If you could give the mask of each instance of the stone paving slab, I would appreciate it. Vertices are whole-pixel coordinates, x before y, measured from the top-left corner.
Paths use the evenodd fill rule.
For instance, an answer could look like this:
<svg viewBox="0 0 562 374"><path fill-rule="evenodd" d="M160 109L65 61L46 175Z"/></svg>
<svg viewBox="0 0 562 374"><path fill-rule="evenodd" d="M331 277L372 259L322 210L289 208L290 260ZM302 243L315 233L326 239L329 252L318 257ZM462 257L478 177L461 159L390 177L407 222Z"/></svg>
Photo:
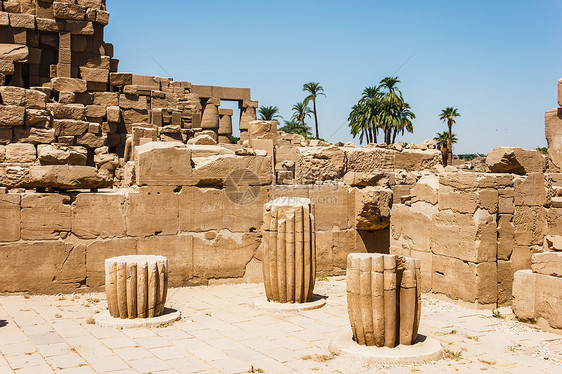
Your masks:
<svg viewBox="0 0 562 374"><path fill-rule="evenodd" d="M513 321L509 308L500 310L507 318L493 318L491 311L476 310L424 296L420 333L439 340L449 357L432 364L406 367L378 367L333 355L327 350L331 340L350 331L346 307L345 278L333 277L317 283L315 293L327 297L327 304L321 309L291 313L274 313L253 308L253 302L266 298L262 284L244 284L170 289L167 306L181 311L183 318L170 326L161 328L117 329L93 324L92 316L106 309L105 295L101 293L57 296L0 296L0 373L243 373L254 372L277 373L367 373L456 373L460 372L513 373L562 373L562 336L539 331L532 326Z"/></svg>

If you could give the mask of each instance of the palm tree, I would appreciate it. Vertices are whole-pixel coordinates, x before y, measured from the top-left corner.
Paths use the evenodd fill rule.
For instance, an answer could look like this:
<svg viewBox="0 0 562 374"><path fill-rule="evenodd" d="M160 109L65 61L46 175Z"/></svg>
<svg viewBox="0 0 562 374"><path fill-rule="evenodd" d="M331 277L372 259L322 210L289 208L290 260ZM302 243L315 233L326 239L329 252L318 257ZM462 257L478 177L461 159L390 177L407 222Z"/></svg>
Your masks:
<svg viewBox="0 0 562 374"><path fill-rule="evenodd" d="M440 133L436 133L436 135L433 139L437 144L438 149L441 151L443 164L446 166L447 164L448 156L449 152L448 147L449 137L449 133L448 131L444 131ZM456 134L452 134L451 139L452 144L456 144L458 140L456 136Z"/></svg>
<svg viewBox="0 0 562 374"><path fill-rule="evenodd" d="M269 121L276 120L277 118L281 118L283 117L279 114L279 110L277 106L260 106L258 109L259 116L259 120Z"/></svg>
<svg viewBox="0 0 562 374"><path fill-rule="evenodd" d="M392 141L392 143L395 143L397 134L400 130L402 136L405 130L413 134L413 125L411 120L416 118L415 114L410 110L411 108L409 104L404 102L401 109L397 113L397 118L398 118L396 126L394 127L394 131Z"/></svg>
<svg viewBox="0 0 562 374"><path fill-rule="evenodd" d="M316 135L316 139L319 139L318 119L317 116L316 99L321 95L326 96L323 91L324 91L323 87L318 83L314 82L310 82L303 85L303 91L310 93L304 100L304 104L307 105L312 101L313 103L313 110L315 122Z"/></svg>
<svg viewBox="0 0 562 374"><path fill-rule="evenodd" d="M285 121L285 125L278 130L283 131L287 133L292 133L301 135L305 137L310 137L311 133L311 128L304 123L294 119L293 119L289 121Z"/></svg>
<svg viewBox="0 0 562 374"><path fill-rule="evenodd" d="M456 123L455 118L460 116L459 111L458 113L458 108L450 107L446 107L448 108L443 109L439 117L440 120L445 123L446 122L448 126L448 132L449 136L447 144L448 151L451 163L452 163L452 159L453 155L452 150L452 125Z"/></svg>
<svg viewBox="0 0 562 374"><path fill-rule="evenodd" d="M354 137L360 134L360 142L362 143L365 136L367 139L367 143L376 143L377 141L378 122L380 113L380 105L381 93L378 87L366 87L358 103L352 107L352 110L348 118L349 124L351 128L351 133Z"/></svg>
<svg viewBox="0 0 562 374"><path fill-rule="evenodd" d="M298 102L297 104L293 105L292 109L294 112L292 118L293 119L304 124L306 119L306 117L311 117L311 113L312 113L311 109L303 102Z"/></svg>

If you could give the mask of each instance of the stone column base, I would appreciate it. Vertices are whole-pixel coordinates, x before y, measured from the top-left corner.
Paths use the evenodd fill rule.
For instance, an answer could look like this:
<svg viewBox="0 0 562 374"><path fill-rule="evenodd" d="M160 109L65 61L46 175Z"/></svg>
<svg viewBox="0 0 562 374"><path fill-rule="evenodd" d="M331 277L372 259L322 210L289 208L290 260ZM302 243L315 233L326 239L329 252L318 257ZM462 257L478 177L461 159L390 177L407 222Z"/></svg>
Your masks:
<svg viewBox="0 0 562 374"><path fill-rule="evenodd" d="M436 340L419 334L414 345L399 345L394 348L370 346L360 345L352 340L352 333L347 333L331 342L329 348L330 352L336 355L360 360L366 363L385 366L397 366L429 363L439 360L443 358L443 351L440 343Z"/></svg>
<svg viewBox="0 0 562 374"><path fill-rule="evenodd" d="M326 305L326 299L322 297L317 295L313 295L311 301L303 303L284 303L270 302L266 300L256 300L253 306L261 310L265 310L273 312L294 312L310 310L317 309L322 307Z"/></svg>
<svg viewBox="0 0 562 374"><path fill-rule="evenodd" d="M181 319L181 312L174 309L165 308L161 315L153 318L146 318L126 319L111 317L107 310L93 316L95 323L103 327L113 327L121 329L126 328L150 328L167 326L180 319Z"/></svg>

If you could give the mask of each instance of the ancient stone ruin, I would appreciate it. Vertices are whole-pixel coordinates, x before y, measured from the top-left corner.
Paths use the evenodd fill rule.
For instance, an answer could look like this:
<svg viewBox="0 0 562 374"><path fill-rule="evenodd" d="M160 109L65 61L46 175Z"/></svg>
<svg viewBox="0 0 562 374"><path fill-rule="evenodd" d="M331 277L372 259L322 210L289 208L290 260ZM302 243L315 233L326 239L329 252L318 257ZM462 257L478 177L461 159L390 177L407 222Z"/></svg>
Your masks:
<svg viewBox="0 0 562 374"><path fill-rule="evenodd" d="M332 144L278 131L276 121L256 121L257 101L252 100L249 89L198 85L163 78L119 72L112 45L104 41L103 31L110 18L103 0L49 1L1 1L0 18L0 266L0 292L61 293L102 290L105 284L105 260L116 256L137 255L159 255L168 258L170 287L235 282L263 282L262 264L267 263L270 228L264 220L263 205L280 197L306 198L314 205L316 273L345 274L349 252L395 254L421 261L421 291L486 308L516 304L521 295L536 301L533 308L519 314L524 320L543 320L548 328L561 330L560 305L549 302L561 299L558 272L543 270L561 262L559 256L544 252L562 251L562 191L561 108L546 113L546 133L550 155L516 148L498 148L489 154L483 172L474 172L465 167L442 167L441 155L431 140L420 144L371 144L363 148L348 144ZM224 100L239 103L240 141L231 144L234 111L219 107ZM535 288L513 289L514 280L524 276L534 279Z"/></svg>

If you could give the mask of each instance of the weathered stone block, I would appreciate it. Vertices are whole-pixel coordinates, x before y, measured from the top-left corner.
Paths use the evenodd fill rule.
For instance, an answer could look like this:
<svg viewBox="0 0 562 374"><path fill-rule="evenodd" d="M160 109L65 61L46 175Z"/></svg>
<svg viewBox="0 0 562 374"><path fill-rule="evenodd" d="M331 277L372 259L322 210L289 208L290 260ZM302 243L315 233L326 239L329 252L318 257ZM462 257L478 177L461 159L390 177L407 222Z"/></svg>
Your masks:
<svg viewBox="0 0 562 374"><path fill-rule="evenodd" d="M104 83L108 83L109 79L109 70L96 68L80 67L80 75L82 79L89 82Z"/></svg>
<svg viewBox="0 0 562 374"><path fill-rule="evenodd" d="M125 195L118 193L82 193L78 194L72 206L72 231L78 238L87 239L117 237L125 236Z"/></svg>
<svg viewBox="0 0 562 374"><path fill-rule="evenodd" d="M353 188L354 196L355 216L355 228L358 230L382 230L388 228L390 223L390 213L392 205L392 192L390 189L381 187L366 187L361 189Z"/></svg>
<svg viewBox="0 0 562 374"><path fill-rule="evenodd" d="M29 240L58 239L61 233L67 233L71 231L70 197L62 194L27 194L22 196L21 205L21 217L22 221L21 234L22 239Z"/></svg>
<svg viewBox="0 0 562 374"><path fill-rule="evenodd" d="M110 73L109 82L111 86L120 86L131 85L133 80L133 74L131 73Z"/></svg>
<svg viewBox="0 0 562 374"><path fill-rule="evenodd" d="M25 105L26 90L24 88L11 86L2 86L0 89L0 97L4 105L26 106Z"/></svg>
<svg viewBox="0 0 562 374"><path fill-rule="evenodd" d="M55 18L60 18L68 20L84 20L86 13L87 9L85 6L79 5L73 3L61 2L56 2L56 0L53 4L53 9Z"/></svg>
<svg viewBox="0 0 562 374"><path fill-rule="evenodd" d="M191 178L191 155L189 150L183 146L173 143L151 142L141 146L135 147L135 160L137 185L170 185L177 186L190 184Z"/></svg>
<svg viewBox="0 0 562 374"><path fill-rule="evenodd" d="M267 200L267 191L261 189L255 200L248 204L238 204L230 198L227 191L209 188L189 187L186 186L181 189L179 196L179 219L180 231L185 232L202 232L212 230L228 230L232 232L254 232L260 229L262 222L262 213L254 207L264 205ZM201 212L197 215L193 212Z"/></svg>
<svg viewBox="0 0 562 374"><path fill-rule="evenodd" d="M73 165L86 165L87 157L87 148L76 146L68 146L56 144L41 144L37 146L38 158L42 165L62 165L66 164Z"/></svg>
<svg viewBox="0 0 562 374"><path fill-rule="evenodd" d="M72 78L62 78L60 77L52 79L53 90L61 92L62 91L78 93L83 93L87 91L87 81L82 79Z"/></svg>
<svg viewBox="0 0 562 374"><path fill-rule="evenodd" d="M21 106L7 105L0 105L0 126L23 126L25 123L25 107Z"/></svg>
<svg viewBox="0 0 562 374"><path fill-rule="evenodd" d="M53 113L53 118L57 119L70 120L80 120L80 121L85 119L85 105L77 103L75 104L47 103L47 109Z"/></svg>
<svg viewBox="0 0 562 374"><path fill-rule="evenodd" d="M381 148L343 148L343 152L345 152L346 160L346 171L365 172L372 172L373 170L382 171L394 171L394 157L397 151Z"/></svg>
<svg viewBox="0 0 562 374"><path fill-rule="evenodd" d="M459 299L469 302L476 302L483 305L495 304L497 300L497 276L496 261L475 263L463 261L458 259L439 255L434 255L432 263L433 268L432 291L443 294L453 299Z"/></svg>
<svg viewBox="0 0 562 374"><path fill-rule="evenodd" d="M20 215L20 194L0 194L0 242L9 242L18 241L20 238L20 224L21 220Z"/></svg>
<svg viewBox="0 0 562 374"><path fill-rule="evenodd" d="M544 207L540 206L516 206L513 221L515 228L514 237L517 245L539 245L543 244L546 226L546 211Z"/></svg>
<svg viewBox="0 0 562 374"><path fill-rule="evenodd" d="M119 94L114 92L95 92L94 95L94 99L93 104L97 105L108 106L118 106L119 104Z"/></svg>
<svg viewBox="0 0 562 374"><path fill-rule="evenodd" d="M410 171L429 169L436 165L441 164L443 158L439 150L426 150L408 149L394 154L394 168Z"/></svg>
<svg viewBox="0 0 562 374"><path fill-rule="evenodd" d="M76 120L59 119L55 119L53 122L53 127L57 136L76 136L81 135L87 131L89 127L89 122Z"/></svg>
<svg viewBox="0 0 562 374"><path fill-rule="evenodd" d="M548 148L548 154L549 158L558 168L562 168L562 108L556 108L545 113L545 132Z"/></svg>
<svg viewBox="0 0 562 374"><path fill-rule="evenodd" d="M193 236L193 255L194 277L202 279L233 278L240 278L244 276L247 265L253 257L260 245L261 239L260 235L255 233L232 233L228 231L210 232L195 234Z"/></svg>
<svg viewBox="0 0 562 374"><path fill-rule="evenodd" d="M537 253L532 255L531 262L532 262L531 267L534 273L558 277L562 277L562 252L546 252L542 253Z"/></svg>
<svg viewBox="0 0 562 374"><path fill-rule="evenodd" d="M515 316L522 321L535 321L536 284L537 276L530 270L521 270L516 272L515 271L513 285L513 299L512 306Z"/></svg>
<svg viewBox="0 0 562 374"><path fill-rule="evenodd" d="M521 148L507 147L496 147L493 151L489 152L486 158L486 164L492 173L513 173L518 174L541 173L545 171L547 162L545 157L540 152L532 150L526 150Z"/></svg>
<svg viewBox="0 0 562 374"><path fill-rule="evenodd" d="M171 287L178 287L192 284L193 272L193 239L191 235L175 235L173 236L159 236L143 238L138 239L137 244L137 253L140 255L158 255L165 256L169 262L169 282Z"/></svg>
<svg viewBox="0 0 562 374"><path fill-rule="evenodd" d="M390 225L391 235L390 244L391 248L406 248L424 252L430 252L432 217L421 212L414 211L410 208L404 205L394 204L392 208Z"/></svg>
<svg viewBox="0 0 562 374"><path fill-rule="evenodd" d="M113 178L109 175L101 173L94 167L86 166L62 165L54 165L50 166L31 166L24 185L28 187L43 188L48 187L62 189L89 189L109 187L113 184Z"/></svg>
<svg viewBox="0 0 562 374"><path fill-rule="evenodd" d="M170 235L177 234L179 230L179 198L173 187L141 187L138 192L129 194L128 199L127 214L127 234L131 236Z"/></svg>
<svg viewBox="0 0 562 374"><path fill-rule="evenodd" d="M0 292L18 292L49 293L72 292L79 288L86 278L84 246L80 245L75 246L59 241L33 241L24 244L20 243L0 244L0 251L3 259L0 263Z"/></svg>
<svg viewBox="0 0 562 374"><path fill-rule="evenodd" d="M502 306L511 305L512 299L512 292L514 272L513 266L511 261L497 260L497 270L498 290L497 288L498 305Z"/></svg>

